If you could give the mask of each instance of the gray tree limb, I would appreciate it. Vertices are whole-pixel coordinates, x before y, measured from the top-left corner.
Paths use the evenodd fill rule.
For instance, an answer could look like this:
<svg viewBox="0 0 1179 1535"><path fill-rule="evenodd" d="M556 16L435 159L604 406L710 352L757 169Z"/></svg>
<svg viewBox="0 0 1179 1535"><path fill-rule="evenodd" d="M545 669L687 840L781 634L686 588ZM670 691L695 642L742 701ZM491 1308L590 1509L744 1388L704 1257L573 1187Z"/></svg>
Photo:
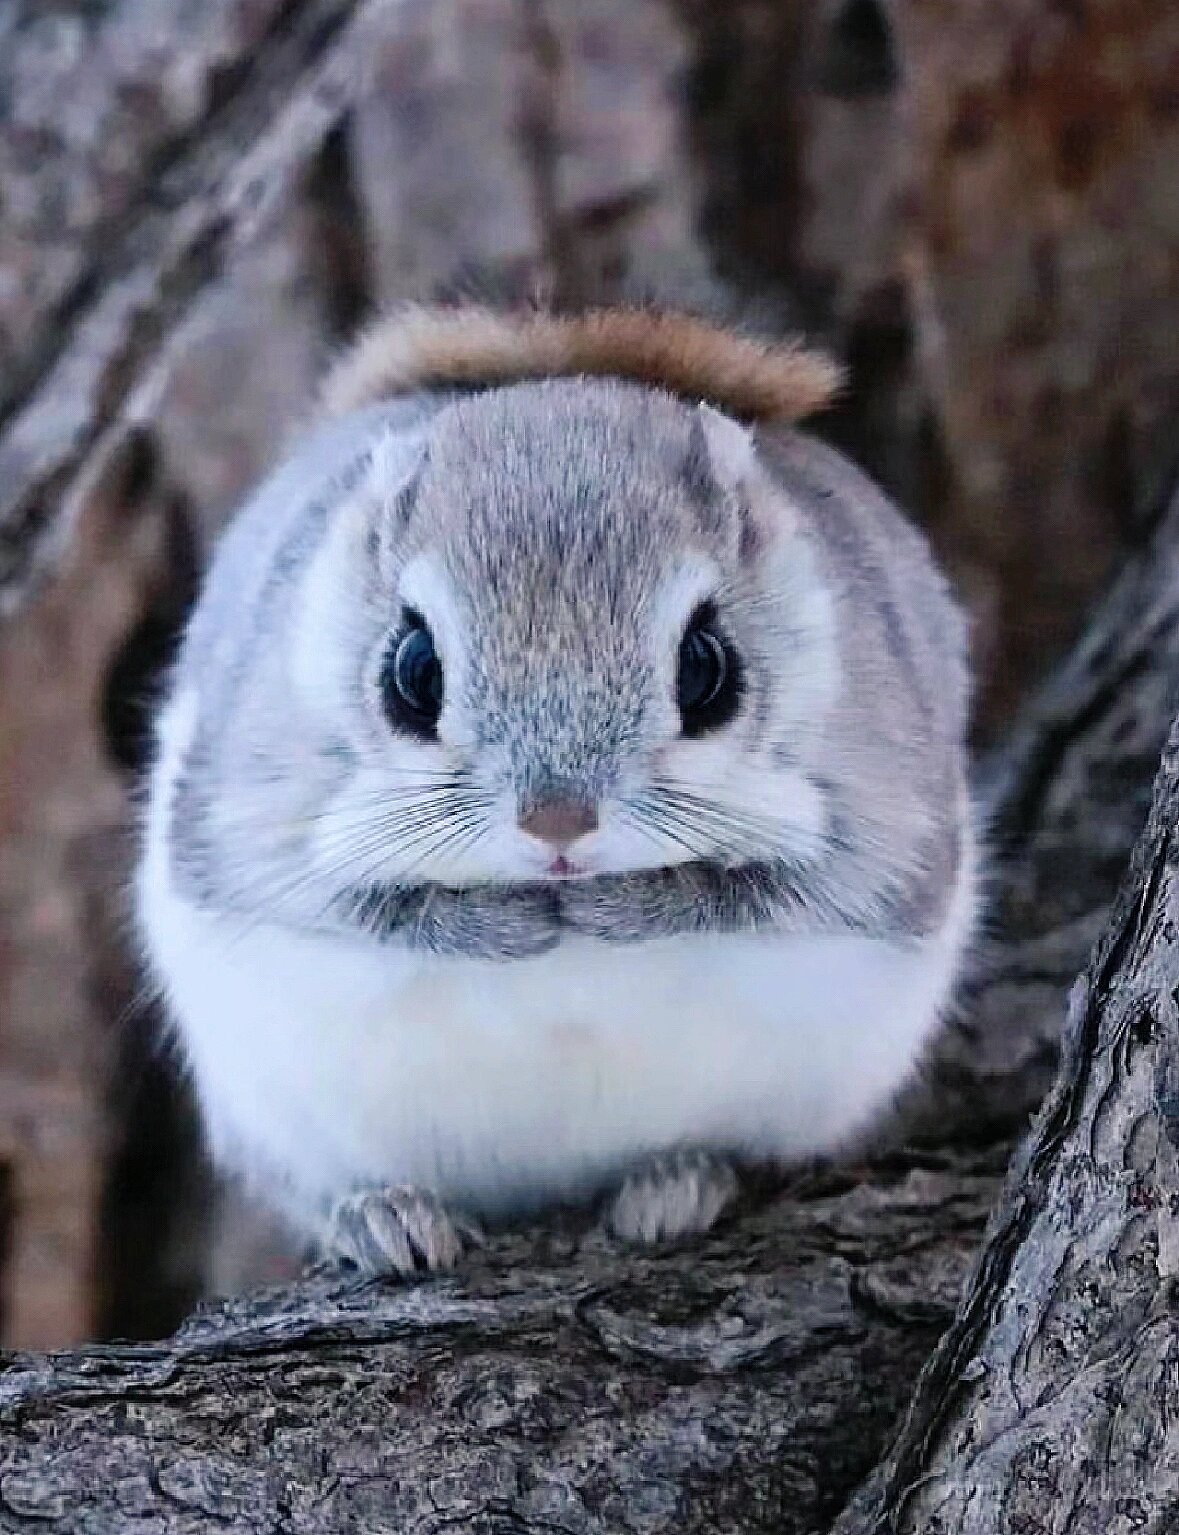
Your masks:
<svg viewBox="0 0 1179 1535"><path fill-rule="evenodd" d="M877 1456L922 1359L946 1322L997 1182L988 1161L934 1160L877 1168L862 1181L801 1186L695 1247L655 1255L622 1253L598 1239L534 1234L499 1240L459 1277L410 1287L350 1291L321 1281L207 1310L167 1343L12 1358L0 1382L0 1528L98 1532L120 1530L345 1532L507 1531L806 1530L824 1527Z"/></svg>

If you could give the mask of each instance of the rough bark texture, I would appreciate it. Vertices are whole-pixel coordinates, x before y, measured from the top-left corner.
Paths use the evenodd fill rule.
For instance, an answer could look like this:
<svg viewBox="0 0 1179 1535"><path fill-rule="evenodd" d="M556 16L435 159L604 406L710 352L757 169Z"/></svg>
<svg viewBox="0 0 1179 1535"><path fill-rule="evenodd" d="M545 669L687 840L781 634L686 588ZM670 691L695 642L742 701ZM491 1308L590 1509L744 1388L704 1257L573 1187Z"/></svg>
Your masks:
<svg viewBox="0 0 1179 1535"><path fill-rule="evenodd" d="M87 1349L73 1356L16 1356L0 1379L0 1528L101 1532L117 1529L345 1532L508 1531L803 1531L823 1528L878 1456L923 1358L947 1320L997 1185L993 1168L935 1161L880 1170L849 1187L802 1189L685 1252L643 1257L551 1236L500 1240L458 1279L350 1295L318 1282L201 1314L170 1344Z"/></svg>

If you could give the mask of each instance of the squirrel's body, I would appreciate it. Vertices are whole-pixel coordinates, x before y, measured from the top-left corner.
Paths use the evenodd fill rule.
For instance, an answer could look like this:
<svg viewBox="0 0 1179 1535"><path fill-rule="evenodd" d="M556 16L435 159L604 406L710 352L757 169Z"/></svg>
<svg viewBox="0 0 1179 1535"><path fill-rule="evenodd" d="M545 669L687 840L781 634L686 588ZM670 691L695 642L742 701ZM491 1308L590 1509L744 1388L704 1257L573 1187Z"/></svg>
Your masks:
<svg viewBox="0 0 1179 1535"><path fill-rule="evenodd" d="M381 337L367 343L333 391L346 413L308 440L256 495L223 540L162 710L139 889L140 922L192 1071L216 1151L304 1229L351 1195L366 1199L363 1238L343 1245L377 1267L449 1260L402 1198L407 1185L469 1213L497 1215L607 1189L663 1153L784 1157L837 1147L869 1122L906 1077L947 999L974 921L974 853L963 756L966 686L961 625L921 539L844 459L783 426L748 435L729 418L651 388L652 347L622 355L611 377L609 337L582 377L510 383L529 369L515 355L480 393L460 366L415 376L395 325L396 364L381 370ZM676 1171L632 1198L619 1226L641 1236L701 1226L716 1212L692 1163L690 1208L667 1213ZM800 401L822 392L793 354Z"/></svg>

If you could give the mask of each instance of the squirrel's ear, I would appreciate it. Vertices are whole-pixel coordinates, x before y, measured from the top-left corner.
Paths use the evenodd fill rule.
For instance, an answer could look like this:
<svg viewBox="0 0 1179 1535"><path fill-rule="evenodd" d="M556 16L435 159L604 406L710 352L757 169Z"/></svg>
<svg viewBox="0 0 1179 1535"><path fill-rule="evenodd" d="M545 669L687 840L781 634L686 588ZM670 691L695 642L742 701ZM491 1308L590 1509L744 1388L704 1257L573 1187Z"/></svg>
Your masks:
<svg viewBox="0 0 1179 1535"><path fill-rule="evenodd" d="M703 403L697 407L693 434L707 454L708 480L721 491L728 506L729 525L736 532L736 553L743 562L753 560L782 527L781 507L774 504L766 477L759 467L753 437L747 429L726 415Z"/></svg>
<svg viewBox="0 0 1179 1535"><path fill-rule="evenodd" d="M734 420L704 402L697 407L697 419L705 448L712 480L724 491L739 496L752 474L755 464L755 448L750 434Z"/></svg>
<svg viewBox="0 0 1179 1535"><path fill-rule="evenodd" d="M363 496L353 499L358 514L363 520L370 549L384 577L388 579L398 566L401 541L416 507L420 481L429 457L428 439L424 433L409 434L390 432L374 442Z"/></svg>
<svg viewBox="0 0 1179 1535"><path fill-rule="evenodd" d="M406 520L411 510L420 478L428 458L428 439L424 433L409 434L389 432L378 439L372 448L370 478L373 489L381 497L399 525Z"/></svg>

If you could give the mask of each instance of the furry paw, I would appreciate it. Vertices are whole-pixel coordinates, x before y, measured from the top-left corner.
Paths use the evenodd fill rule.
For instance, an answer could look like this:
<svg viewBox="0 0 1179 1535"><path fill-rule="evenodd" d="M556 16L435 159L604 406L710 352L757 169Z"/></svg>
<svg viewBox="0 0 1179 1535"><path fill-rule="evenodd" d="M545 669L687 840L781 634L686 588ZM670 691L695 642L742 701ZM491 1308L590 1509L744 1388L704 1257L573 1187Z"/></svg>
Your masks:
<svg viewBox="0 0 1179 1535"><path fill-rule="evenodd" d="M666 1241L707 1231L737 1196L740 1182L732 1165L725 1159L705 1151L672 1152L652 1159L626 1179L607 1213L607 1225L614 1235L624 1240L643 1243Z"/></svg>
<svg viewBox="0 0 1179 1535"><path fill-rule="evenodd" d="M432 1194L408 1186L364 1189L342 1199L332 1211L325 1244L329 1256L347 1263L364 1276L410 1276L449 1269L455 1266L466 1246L482 1241L480 1230L471 1220L449 1214Z"/></svg>

